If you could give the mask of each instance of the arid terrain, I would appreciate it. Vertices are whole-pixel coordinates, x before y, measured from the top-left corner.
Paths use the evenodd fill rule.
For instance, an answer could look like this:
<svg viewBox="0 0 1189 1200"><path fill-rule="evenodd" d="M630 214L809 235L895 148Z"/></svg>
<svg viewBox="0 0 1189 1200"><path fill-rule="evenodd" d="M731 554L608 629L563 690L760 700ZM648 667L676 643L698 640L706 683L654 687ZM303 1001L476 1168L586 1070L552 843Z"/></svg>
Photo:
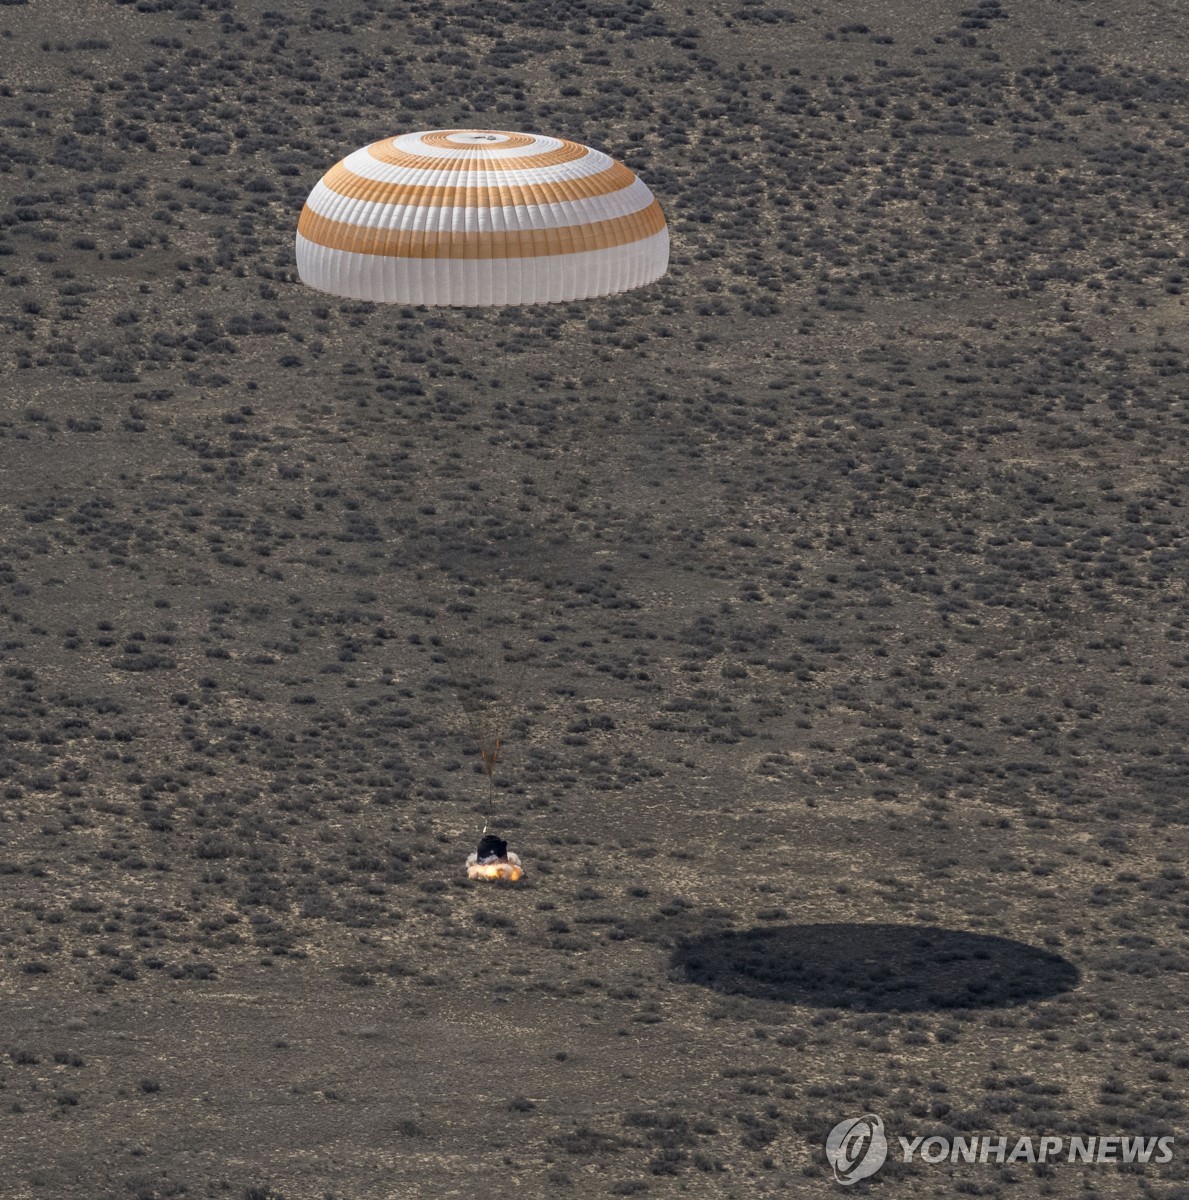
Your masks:
<svg viewBox="0 0 1189 1200"><path fill-rule="evenodd" d="M0 0L0 1196L5 1200L443 1200L448 1197L1032 1197L1173 1200L1189 1197L1186 1028L1189 656L1186 640L1186 174L1189 20L1174 0L851 0L785 8L782 0L349 0ZM465 310L380 307L313 293L296 279L292 233L305 195L351 149L400 131L457 126L532 130L593 144L629 164L660 199L673 237L669 275L640 292L578 304ZM896 1136L1180 1136L1171 1163L901 1163ZM835 1184L822 1147L836 1122L878 1113L894 1146L884 1169L849 1189ZM526 861L517 887L469 883L462 866L487 820ZM486 721L505 734L490 787L472 733Z"/></svg>

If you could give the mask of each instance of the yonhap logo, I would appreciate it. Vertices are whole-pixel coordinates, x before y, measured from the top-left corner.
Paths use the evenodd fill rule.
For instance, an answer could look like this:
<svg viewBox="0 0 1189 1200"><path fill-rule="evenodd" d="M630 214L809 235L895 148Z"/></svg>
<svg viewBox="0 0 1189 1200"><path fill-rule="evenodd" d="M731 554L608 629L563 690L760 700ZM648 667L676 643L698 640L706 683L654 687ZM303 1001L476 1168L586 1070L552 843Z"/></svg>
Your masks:
<svg viewBox="0 0 1189 1200"><path fill-rule="evenodd" d="M825 1151L833 1170L835 1181L844 1187L876 1173L886 1160L888 1146L882 1120L873 1113L840 1122L831 1130L826 1140Z"/></svg>
<svg viewBox="0 0 1189 1200"><path fill-rule="evenodd" d="M944 1136L937 1134L928 1137L896 1135L903 1163L950 1164L1054 1163L1060 1161L1085 1164L1167 1164L1173 1160L1175 1140L1173 1134L1138 1136L1115 1134L1080 1136L981 1134ZM837 1123L826 1138L825 1151L836 1182L845 1187L877 1173L887 1160L889 1146L882 1119L869 1113Z"/></svg>

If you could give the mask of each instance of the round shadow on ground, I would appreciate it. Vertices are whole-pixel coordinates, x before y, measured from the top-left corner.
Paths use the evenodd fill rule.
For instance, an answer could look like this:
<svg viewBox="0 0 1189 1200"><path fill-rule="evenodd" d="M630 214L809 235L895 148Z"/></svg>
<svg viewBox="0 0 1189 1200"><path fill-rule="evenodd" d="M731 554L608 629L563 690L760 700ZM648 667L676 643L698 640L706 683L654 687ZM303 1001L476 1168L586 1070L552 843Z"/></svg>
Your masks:
<svg viewBox="0 0 1189 1200"><path fill-rule="evenodd" d="M1072 989L1079 981L1078 969L1058 955L1009 939L935 927L887 924L836 923L762 928L716 934L683 942L673 955L673 966L690 981L725 993L815 1007L894 1012L1003 1007L1048 997Z"/></svg>

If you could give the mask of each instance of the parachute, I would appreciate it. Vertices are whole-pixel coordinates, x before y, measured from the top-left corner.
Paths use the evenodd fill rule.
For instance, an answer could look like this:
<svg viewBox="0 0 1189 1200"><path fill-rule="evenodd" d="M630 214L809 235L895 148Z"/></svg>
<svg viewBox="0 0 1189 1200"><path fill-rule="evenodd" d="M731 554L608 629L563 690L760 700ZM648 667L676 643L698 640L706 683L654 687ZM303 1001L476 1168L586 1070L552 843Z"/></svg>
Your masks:
<svg viewBox="0 0 1189 1200"><path fill-rule="evenodd" d="M295 255L301 280L313 288L346 298L413 305L487 306L577 300L618 293L652 283L666 272L670 240L663 212L650 190L630 169L601 152L570 140L521 132L455 129L416 132L387 138L357 150L328 171L310 193L299 218Z"/></svg>

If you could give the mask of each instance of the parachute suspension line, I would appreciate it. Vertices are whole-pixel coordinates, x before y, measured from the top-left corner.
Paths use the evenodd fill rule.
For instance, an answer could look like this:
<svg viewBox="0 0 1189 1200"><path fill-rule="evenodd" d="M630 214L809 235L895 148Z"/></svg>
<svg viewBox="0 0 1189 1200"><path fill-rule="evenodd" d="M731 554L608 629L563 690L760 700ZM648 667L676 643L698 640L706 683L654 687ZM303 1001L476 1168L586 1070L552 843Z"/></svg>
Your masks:
<svg viewBox="0 0 1189 1200"><path fill-rule="evenodd" d="M451 684L469 730L478 748L488 780L491 800L485 807L483 833L486 833L495 792L493 773L495 764L498 760L499 739L495 739L495 751L489 751L478 717L466 699L466 691L455 669L448 644L448 640L435 614L434 606L426 590L421 571L415 569L413 573L427 615L437 631L437 635L442 643L442 658L446 665Z"/></svg>
<svg viewBox="0 0 1189 1200"><path fill-rule="evenodd" d="M550 607L550 602L560 573L562 556L562 544L556 542L551 545L545 541L540 569L534 578L530 576L524 581L531 586L532 596L527 600L524 620L529 632L521 635L522 652L508 691L506 702L498 707L494 724L494 742L492 766L498 762L502 741L518 708L533 658L532 630L543 627ZM572 491L576 496L578 484Z"/></svg>
<svg viewBox="0 0 1189 1200"><path fill-rule="evenodd" d="M498 803L494 775L496 765L500 763L504 737L523 689L530 657L527 652L523 655L505 703L492 706L493 716L491 722L484 722L481 714L468 699L468 689L456 669L449 638L436 614L436 608L426 589L423 573L416 569L413 573L427 614L442 644L442 657L468 728L477 747L487 780L489 800L486 808L483 831L486 835L491 813ZM544 586L549 587L549 575Z"/></svg>
<svg viewBox="0 0 1189 1200"><path fill-rule="evenodd" d="M493 706L494 715L491 727L491 745L489 750L480 749L487 774L493 800L495 796L494 769L500 758L503 740L518 709L533 656L530 641L523 645L517 669L514 674L504 703ZM531 638L531 631L542 624L549 607L549 599L557 573L560 550L556 546L550 551L546 552L539 590L534 585L534 592L540 592L527 601L525 619L529 631L527 635L522 633L519 639L523 643L526 637Z"/></svg>
<svg viewBox="0 0 1189 1200"><path fill-rule="evenodd" d="M527 673L530 657L527 646L521 657L519 668L513 678L504 704L499 706L494 723L492 745L490 754L484 754L484 762L490 779L495 766L499 761L503 738L507 732L519 704Z"/></svg>
<svg viewBox="0 0 1189 1200"><path fill-rule="evenodd" d="M428 618L434 627L442 645L442 656L469 730L477 746L488 782L489 798L485 813L482 834L486 835L492 811L498 806L494 775L495 767L500 762L503 740L520 700L533 656L531 640L520 657L505 703L489 705L493 720L486 723L472 701L468 703L468 691L456 670L449 638L437 615L436 607L428 595L423 570L414 568L412 572ZM528 626L530 640L532 627L543 623L558 576L564 540L546 546L543 562L535 580L526 579L540 594L529 600L523 619ZM577 495L581 482L575 480L572 495ZM480 629L478 638L482 643L484 631Z"/></svg>
<svg viewBox="0 0 1189 1200"><path fill-rule="evenodd" d="M481 837L486 835L490 818L490 814L496 803L496 797L493 773L495 764L498 760L498 755L500 744L497 738L494 750L490 755L481 749L481 753L486 771L489 793L489 802L485 807L484 823Z"/></svg>

